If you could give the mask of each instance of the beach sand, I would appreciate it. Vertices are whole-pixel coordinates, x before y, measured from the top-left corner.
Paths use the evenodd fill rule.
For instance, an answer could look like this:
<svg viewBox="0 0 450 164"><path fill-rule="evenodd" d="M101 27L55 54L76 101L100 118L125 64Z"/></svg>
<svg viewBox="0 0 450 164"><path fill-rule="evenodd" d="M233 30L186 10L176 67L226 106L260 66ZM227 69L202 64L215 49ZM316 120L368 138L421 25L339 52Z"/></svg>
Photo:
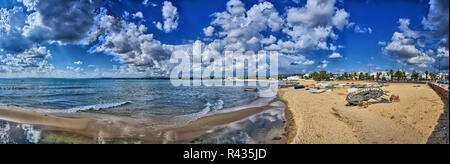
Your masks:
<svg viewBox="0 0 450 164"><path fill-rule="evenodd" d="M387 94L395 94L400 96L400 102L385 104L372 104L366 108L346 106L347 87L343 89L340 85L332 91L319 94L312 94L303 89L297 90L289 88L279 90L279 99L274 99L270 104L280 100L284 102L287 108L285 112L286 130L280 141L282 143L305 144L354 144L361 143L365 144L384 143L426 143L438 122L439 117L444 111L444 104L440 97L426 84L408 84L394 83L382 88L390 93ZM46 130L60 132L74 133L88 138L129 139L134 139L148 143L186 143L217 128L249 117L269 109L269 105L264 107L252 108L207 116L193 121L184 126L160 129L156 129L144 120L126 117L84 112L67 114L39 113L20 110L0 109L0 119L13 122L39 126ZM58 136L50 135L42 140L59 140ZM317 82L309 81L300 83L303 85L316 84ZM87 141L76 141L83 143ZM421 87L412 87L417 85Z"/></svg>
<svg viewBox="0 0 450 164"><path fill-rule="evenodd" d="M371 104L366 108L346 106L346 96L348 87L337 86L332 92L327 92L319 94L312 94L305 90L296 90L292 88L279 89L280 99L285 102L288 108L286 112L288 131L284 139L285 143L302 144L352 144L356 143L369 144L389 144L402 143L421 144L426 143L438 122L439 117L444 111L444 103L438 95L426 84L417 84L393 83L388 86L382 88L390 94L395 94L400 96L400 102L389 103ZM314 84L317 82L300 82L302 85ZM365 83L363 82L354 82L357 83Z"/></svg>

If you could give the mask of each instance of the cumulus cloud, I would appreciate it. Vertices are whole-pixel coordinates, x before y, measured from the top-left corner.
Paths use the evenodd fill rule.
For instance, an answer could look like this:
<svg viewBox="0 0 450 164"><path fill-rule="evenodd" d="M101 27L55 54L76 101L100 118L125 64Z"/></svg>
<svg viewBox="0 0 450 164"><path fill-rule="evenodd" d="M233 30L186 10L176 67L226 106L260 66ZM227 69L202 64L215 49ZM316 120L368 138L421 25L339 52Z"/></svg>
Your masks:
<svg viewBox="0 0 450 164"><path fill-rule="evenodd" d="M48 50L44 47L33 47L31 48L26 50L20 53L16 54L6 54L4 57L0 56L0 67L2 68L2 72L16 73L35 72L33 73L40 72L48 72L54 69L53 65L48 63L47 59L51 57L50 51Z"/></svg>
<svg viewBox="0 0 450 164"><path fill-rule="evenodd" d="M215 29L213 28L215 27L209 26L208 27L203 29L204 35L207 36L212 36L214 32Z"/></svg>
<svg viewBox="0 0 450 164"><path fill-rule="evenodd" d="M20 66L26 67L34 65L50 69L54 67L45 60L50 57L49 53L36 53L47 51L41 44L50 43L93 45L95 52L111 54L125 64L114 69L120 73L134 73L142 75L167 75L173 65L169 61L171 54L178 50L185 52L192 52L192 44L180 45L170 45L164 44L154 38L152 34L147 32L147 26L130 22L125 19L108 15L105 8L98 8L103 1L97 0L68 0L64 1L54 0L21 0L27 11L19 7L7 10L1 8L0 31L2 36L0 40L0 49L7 54L3 56L1 64L5 67L6 63L29 63ZM343 30L349 23L350 14L343 9L335 8L335 1L308 0L306 6L298 8L291 8L282 16L270 2L261 2L246 9L244 4L239 0L231 0L227 2L225 11L212 14L213 19L210 25L202 30L207 37L216 36L207 43L202 43L204 50L219 51L222 55L224 51L244 51L275 50L281 52L280 59L286 71L303 69L316 63L306 58L301 52L320 49L334 51L342 46L331 43L339 38L334 30ZM153 22L157 28L165 32L170 32L178 28L179 18L177 9L170 1L164 1L162 9L163 22ZM272 33L283 33L287 35L285 39L275 37ZM142 12L137 12L131 15L134 18L143 18ZM328 61L319 62L319 68L327 68ZM72 71L83 71L70 66L65 69ZM148 5L153 4L145 0L141 4ZM82 65L81 60L73 64Z"/></svg>
<svg viewBox="0 0 450 164"><path fill-rule="evenodd" d="M449 1L447 0L430 0L429 5L430 5L429 12L426 18L423 18L422 23L426 29L431 31L426 35L430 36L434 39L440 40L440 46L443 47L448 47L449 45L448 36L449 38Z"/></svg>
<svg viewBox="0 0 450 164"><path fill-rule="evenodd" d="M396 58L399 63L404 64L413 65L422 68L426 68L432 65L436 60L432 57L428 55L430 54L421 49L418 49L416 40L419 36L419 32L414 31L409 28L410 23L409 19L399 19L399 28L401 32L394 32L391 41L385 48L388 54Z"/></svg>
<svg viewBox="0 0 450 164"><path fill-rule="evenodd" d="M449 55L449 50L446 48L442 47L438 49L438 55L436 56L441 57L447 57L448 59Z"/></svg>
<svg viewBox="0 0 450 164"><path fill-rule="evenodd" d="M145 19L144 18L143 13L140 11L137 12L133 14L132 13L133 18Z"/></svg>
<svg viewBox="0 0 450 164"><path fill-rule="evenodd" d="M82 65L84 63L81 61L77 61L73 63L76 65Z"/></svg>
<svg viewBox="0 0 450 164"><path fill-rule="evenodd" d="M329 58L342 58L342 57L339 53L335 52L333 53L332 54L327 57Z"/></svg>
<svg viewBox="0 0 450 164"><path fill-rule="evenodd" d="M37 14L31 14L32 18L27 20L28 25L27 27L27 36L31 37L34 41L42 42L51 40L65 42L77 42L87 37L88 32L94 24L94 20L93 19L95 15L94 11L95 7L92 0L67 0L63 1L57 0L47 0L43 1L38 1L35 7Z"/></svg>
<svg viewBox="0 0 450 164"><path fill-rule="evenodd" d="M261 49L261 41L265 38L260 32L271 30L269 31L275 32L280 30L284 21L279 15L274 6L269 2L265 2L256 4L246 11L243 3L238 0L232 0L227 3L227 11L214 13L212 16L216 18L210 24L214 26L218 26L219 29L218 36L224 39L218 39L215 44L219 44L224 46L223 50L238 51L244 51L251 50L256 51ZM270 40L264 40L265 43Z"/></svg>
<svg viewBox="0 0 450 164"><path fill-rule="evenodd" d="M391 43L386 46L386 50L392 55L401 58L408 58L417 56L421 54L421 52L420 50L416 48L415 43L413 39L409 38L402 33L398 32L395 32L393 35L391 41L392 39Z"/></svg>
<svg viewBox="0 0 450 164"><path fill-rule="evenodd" d="M178 22L179 20L178 11L176 7L172 5L172 3L168 1L164 1L163 4L162 11L163 21L164 19L163 23L159 22L156 25L157 28L167 33L172 31L178 28Z"/></svg>
<svg viewBox="0 0 450 164"><path fill-rule="evenodd" d="M22 52L27 49L32 47L32 43L29 39L25 38L22 34L22 29L25 24L26 16L24 12L22 7L15 7L9 10L4 8L0 9L0 49L8 53L18 53Z"/></svg>
<svg viewBox="0 0 450 164"><path fill-rule="evenodd" d="M333 16L332 21L333 25L340 30L343 30L344 28L349 22L348 20L350 16L350 14L343 9L339 9L341 10L336 11L335 15Z"/></svg>
<svg viewBox="0 0 450 164"><path fill-rule="evenodd" d="M39 0L17 0L17 2L21 2L23 3L26 8L27 6L27 11L32 11L36 10L37 2L38 4Z"/></svg>
<svg viewBox="0 0 450 164"><path fill-rule="evenodd" d="M327 67L329 63L329 61L325 60L324 60L318 63L319 65L318 64L317 68L322 69L328 68Z"/></svg>
<svg viewBox="0 0 450 164"><path fill-rule="evenodd" d="M314 0L308 0L305 6L300 8L290 8L287 12L287 26L283 28L283 32L290 36L292 39L287 41L279 42L277 46L271 46L271 48L278 48L283 51L299 52L303 52L322 49L325 50L329 49L328 44L328 40L334 40L338 39L338 35L334 33L334 28L341 30L350 23L348 21L350 14L343 9L338 9L335 5L335 0L326 1Z"/></svg>
<svg viewBox="0 0 450 164"><path fill-rule="evenodd" d="M421 68L438 67L448 69L448 24L449 16L448 14L449 2L445 0L430 0L429 4L430 6L428 15L422 19L423 30L413 30L409 27L411 23L409 19L399 19L399 26L400 32L395 32L392 37L391 41L384 49L388 54L396 58L399 63L416 66ZM437 52L437 55L434 53Z"/></svg>

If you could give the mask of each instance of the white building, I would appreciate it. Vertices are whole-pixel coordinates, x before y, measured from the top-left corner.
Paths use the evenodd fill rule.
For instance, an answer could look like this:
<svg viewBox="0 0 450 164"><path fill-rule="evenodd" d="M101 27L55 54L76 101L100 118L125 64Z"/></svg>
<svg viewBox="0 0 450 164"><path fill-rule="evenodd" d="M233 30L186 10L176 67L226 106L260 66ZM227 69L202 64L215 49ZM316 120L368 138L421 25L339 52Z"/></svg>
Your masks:
<svg viewBox="0 0 450 164"><path fill-rule="evenodd" d="M291 76L286 79L289 81L296 81L300 80L300 77L298 76Z"/></svg>
<svg viewBox="0 0 450 164"><path fill-rule="evenodd" d="M381 79L378 80L382 80L384 76L386 80L392 80L389 78L391 78L388 73L389 72L374 72L370 74L370 76L374 76L376 78L377 77L377 73L381 73L381 74L379 78Z"/></svg>

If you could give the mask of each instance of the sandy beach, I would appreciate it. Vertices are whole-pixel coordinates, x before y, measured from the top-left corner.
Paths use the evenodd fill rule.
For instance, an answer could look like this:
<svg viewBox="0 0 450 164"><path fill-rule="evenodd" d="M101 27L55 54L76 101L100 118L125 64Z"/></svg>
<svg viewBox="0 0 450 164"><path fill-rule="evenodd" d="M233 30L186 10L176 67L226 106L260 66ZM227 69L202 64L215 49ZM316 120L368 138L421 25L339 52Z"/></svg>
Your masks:
<svg viewBox="0 0 450 164"><path fill-rule="evenodd" d="M444 111L445 105L439 96L427 84L415 84L393 83L383 88L389 94L395 94L400 96L400 102L372 104L366 108L351 106L347 106L346 96L348 87L337 86L333 91L316 94L312 94L304 89L284 88L279 90L278 98L271 101L268 106L250 108L224 113L215 114L200 118L182 126L160 129L150 126L148 120L139 119L128 117L107 115L107 114L85 112L66 114L40 113L29 111L5 109L0 109L0 119L17 123L36 125L51 131L69 132L91 138L128 139L134 139L148 143L186 143L209 132L216 128L245 119L270 109L270 105L282 100L286 105L285 115L286 123L286 129L280 140L274 143L309 144L403 144L409 143L416 144L427 143L437 124L439 118ZM313 81L299 82L304 85L319 84ZM58 137L48 137L43 140L58 140ZM338 82L342 83L353 83L351 82ZM354 82L361 84L365 82Z"/></svg>
<svg viewBox="0 0 450 164"><path fill-rule="evenodd" d="M301 144L396 144L425 144L438 123L439 116L444 112L444 103L438 95L427 84L415 84L393 83L381 89L389 92L388 95L395 94L400 96L400 102L389 103L371 104L366 108L350 106L346 106L346 96L348 87L344 88L340 85L332 91L319 94L312 94L305 90L296 90L292 88L285 88L279 90L280 98L287 104L287 110L286 114L288 127L287 135L284 139L286 143ZM314 84L317 82L300 82L302 85ZM354 82L357 83L365 83L363 82Z"/></svg>

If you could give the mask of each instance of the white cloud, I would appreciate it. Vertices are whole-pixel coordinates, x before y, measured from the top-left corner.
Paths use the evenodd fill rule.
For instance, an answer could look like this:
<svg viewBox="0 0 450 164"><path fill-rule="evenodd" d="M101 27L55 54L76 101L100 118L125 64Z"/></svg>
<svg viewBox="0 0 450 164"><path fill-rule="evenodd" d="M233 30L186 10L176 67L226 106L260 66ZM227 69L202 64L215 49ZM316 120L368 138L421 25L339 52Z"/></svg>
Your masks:
<svg viewBox="0 0 450 164"><path fill-rule="evenodd" d="M162 24L159 22L158 21L155 25L157 29L162 30L163 30Z"/></svg>
<svg viewBox="0 0 450 164"><path fill-rule="evenodd" d="M333 25L340 30L343 30L344 28L349 22L348 20L350 16L350 14L343 9L341 9L337 11L336 12L333 18L332 19Z"/></svg>
<svg viewBox="0 0 450 164"><path fill-rule="evenodd" d="M386 50L392 55L401 58L407 58L414 57L420 55L421 51L416 48L414 40L410 38L407 38L404 34L399 32L395 32L392 37L392 39L391 43L386 46Z"/></svg>
<svg viewBox="0 0 450 164"><path fill-rule="evenodd" d="M317 66L317 68L322 69L328 68L327 67L329 62L326 60L324 60L318 63L320 64Z"/></svg>
<svg viewBox="0 0 450 164"><path fill-rule="evenodd" d="M227 10L230 14L235 15L240 15L244 14L245 10L244 5L240 0L231 0L227 2L226 7Z"/></svg>
<svg viewBox="0 0 450 164"><path fill-rule="evenodd" d="M340 53L335 52L333 53L332 54L327 57L329 58L340 58L344 57L339 54Z"/></svg>
<svg viewBox="0 0 450 164"><path fill-rule="evenodd" d="M269 38L263 38L261 41L262 44L266 44L265 45L274 43L277 39L275 36L271 35L270 34Z"/></svg>
<svg viewBox="0 0 450 164"><path fill-rule="evenodd" d="M222 39L217 39L215 43L223 46L223 48L218 48L225 50L238 50L242 51L251 50L256 51L261 49L261 42L266 43L276 38L269 36L269 39L265 39L261 32L269 30L273 32L280 30L284 21L271 3L267 2L256 4L247 11L246 12L242 2L236 0L232 0L227 3L227 12L219 12L212 14L215 18L211 23L212 26L219 26L220 32L217 32Z"/></svg>
<svg viewBox="0 0 450 164"><path fill-rule="evenodd" d="M53 65L48 63L47 59L51 57L50 51L43 47L33 47L21 53L15 54L6 54L4 57L0 56L0 72L19 73L29 73L48 72L54 69Z"/></svg>
<svg viewBox="0 0 450 164"><path fill-rule="evenodd" d="M356 25L354 29L355 32L358 33L367 33L371 34L372 33L372 29L369 27L364 27L362 28L358 25Z"/></svg>
<svg viewBox="0 0 450 164"><path fill-rule="evenodd" d="M445 57L449 58L449 50L446 48L442 47L438 49L438 55L436 56L441 57Z"/></svg>
<svg viewBox="0 0 450 164"><path fill-rule="evenodd" d="M172 5L172 3L168 1L164 1L163 4L162 11L163 21L164 19L163 23L158 22L156 25L157 28L167 33L172 31L178 28L179 23L178 22L179 20L178 11L176 7Z"/></svg>
<svg viewBox="0 0 450 164"><path fill-rule="evenodd" d="M350 14L343 9L338 9L335 5L335 1L333 0L328 1L308 0L305 6L300 8L290 8L287 12L287 26L283 30L283 32L290 36L292 39L288 41L280 42L278 46L286 51L288 50L292 52L302 52L323 49L328 50L328 41L333 41L338 39L338 35L334 33L334 28L341 30L350 23L348 21Z"/></svg>
<svg viewBox="0 0 450 164"><path fill-rule="evenodd" d="M409 27L410 23L410 21L411 20L402 18L400 19L399 20L399 24L400 24L399 28L403 33L405 36L413 38L417 38L419 35L419 33L410 29Z"/></svg>
<svg viewBox="0 0 450 164"><path fill-rule="evenodd" d="M435 53L431 51L425 51L416 47L416 43L415 38L419 37L419 32L413 31L408 27L410 23L408 19L399 19L399 28L401 32L394 32L390 43L385 47L385 51L390 55L396 58L398 63L416 66L422 68L426 68L432 65L436 60L432 57L426 54Z"/></svg>
<svg viewBox="0 0 450 164"><path fill-rule="evenodd" d="M22 2L27 9L28 12L36 10L36 7L39 1L40 0L17 0L17 2Z"/></svg>
<svg viewBox="0 0 450 164"><path fill-rule="evenodd" d="M137 18L144 19L143 13L140 11L137 12L133 14L132 13L133 18Z"/></svg>
<svg viewBox="0 0 450 164"><path fill-rule="evenodd" d="M209 26L208 27L203 29L203 31L206 37L207 36L212 36L214 32L215 29L213 28L215 27Z"/></svg>
<svg viewBox="0 0 450 164"><path fill-rule="evenodd" d="M379 40L378 45L385 46L388 44L384 41L380 41Z"/></svg>
<svg viewBox="0 0 450 164"><path fill-rule="evenodd" d="M144 0L142 3L143 5L147 7L147 6L151 5L153 7L159 6L155 3L151 2L148 1L150 0Z"/></svg>
<svg viewBox="0 0 450 164"><path fill-rule="evenodd" d="M77 65L82 65L84 63L81 61L77 61L73 63Z"/></svg>
<svg viewBox="0 0 450 164"><path fill-rule="evenodd" d="M426 55L419 55L421 56L416 56L408 59L407 61L411 64L415 64L419 67L424 68L428 67L431 63L432 65L436 60L433 58Z"/></svg>

